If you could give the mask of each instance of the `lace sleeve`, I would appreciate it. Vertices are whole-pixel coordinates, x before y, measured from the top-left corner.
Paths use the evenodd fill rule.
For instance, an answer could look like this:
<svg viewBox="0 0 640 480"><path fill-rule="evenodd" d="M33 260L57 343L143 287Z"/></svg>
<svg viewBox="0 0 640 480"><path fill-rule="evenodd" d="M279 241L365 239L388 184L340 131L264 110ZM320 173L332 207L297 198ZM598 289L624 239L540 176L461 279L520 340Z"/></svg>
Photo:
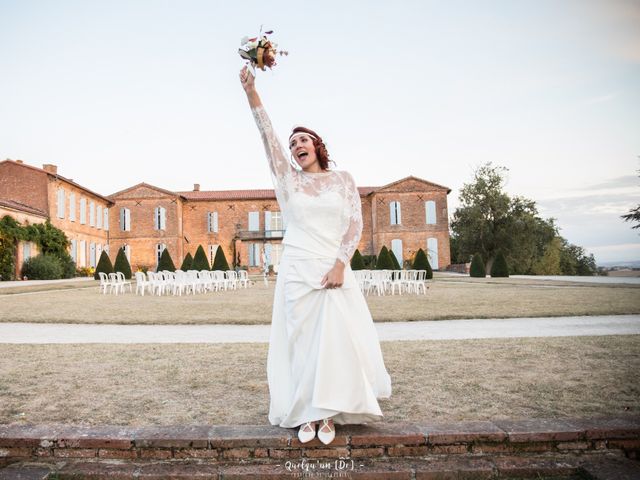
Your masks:
<svg viewBox="0 0 640 480"><path fill-rule="evenodd" d="M354 180L350 174L344 172L343 180L345 185L345 205L347 210L348 224L342 238L337 258L346 265L348 264L359 243L362 233L363 226L360 196Z"/></svg>
<svg viewBox="0 0 640 480"><path fill-rule="evenodd" d="M262 137L268 159L277 198L282 210L285 210L292 188L294 177L296 173L294 168L289 162L286 153L281 144L274 131L270 120L264 108L261 106L252 109L255 120Z"/></svg>

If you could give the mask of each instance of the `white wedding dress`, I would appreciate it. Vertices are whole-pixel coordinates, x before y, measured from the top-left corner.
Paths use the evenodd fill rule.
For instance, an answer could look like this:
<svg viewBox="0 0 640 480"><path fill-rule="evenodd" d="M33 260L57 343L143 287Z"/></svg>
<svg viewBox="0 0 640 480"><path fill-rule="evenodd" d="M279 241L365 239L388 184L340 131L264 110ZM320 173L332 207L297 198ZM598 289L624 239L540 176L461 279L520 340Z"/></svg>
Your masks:
<svg viewBox="0 0 640 480"><path fill-rule="evenodd" d="M341 171L309 173L294 168L276 135L264 108L252 109L266 149L278 201L286 230L275 290L267 367L270 398L269 422L289 429L310 421L332 418L336 424L358 424L383 419L377 399L390 397L391 381L384 364L377 333L365 300L350 266L350 259L358 244L362 230L361 202L357 188L349 173ZM334 266L336 258L345 263L344 282L341 288L325 289L320 285L321 278Z"/></svg>

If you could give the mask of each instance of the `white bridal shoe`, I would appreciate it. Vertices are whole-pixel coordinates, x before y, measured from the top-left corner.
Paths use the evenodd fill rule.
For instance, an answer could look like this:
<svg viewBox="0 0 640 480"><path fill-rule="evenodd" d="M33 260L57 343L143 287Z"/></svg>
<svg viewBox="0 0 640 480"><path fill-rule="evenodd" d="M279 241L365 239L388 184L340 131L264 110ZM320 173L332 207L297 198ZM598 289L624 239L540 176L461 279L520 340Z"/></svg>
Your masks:
<svg viewBox="0 0 640 480"><path fill-rule="evenodd" d="M320 427L319 427L317 435L319 439L323 444L327 445L333 441L335 437L335 425L329 423L329 419L323 419Z"/></svg>
<svg viewBox="0 0 640 480"><path fill-rule="evenodd" d="M298 437L301 443L306 443L312 440L316 435L316 427L315 422L307 422L300 426L298 433Z"/></svg>

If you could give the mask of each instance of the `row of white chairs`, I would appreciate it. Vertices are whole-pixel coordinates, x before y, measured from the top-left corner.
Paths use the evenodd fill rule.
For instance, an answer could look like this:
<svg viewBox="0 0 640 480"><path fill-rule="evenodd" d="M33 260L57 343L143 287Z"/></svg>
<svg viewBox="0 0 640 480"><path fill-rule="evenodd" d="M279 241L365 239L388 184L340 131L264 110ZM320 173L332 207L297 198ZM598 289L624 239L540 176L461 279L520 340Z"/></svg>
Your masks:
<svg viewBox="0 0 640 480"><path fill-rule="evenodd" d="M362 291L367 295L373 292L380 296L388 294L395 295L396 289L400 296L404 293L426 294L426 290L430 287L427 284L427 274L426 270L354 270L354 274Z"/></svg>
<svg viewBox="0 0 640 480"><path fill-rule="evenodd" d="M102 272L98 272L100 283L100 291L105 295L109 289L109 293L114 293L117 295L125 292L125 287L129 287L129 291L132 291L132 283L126 279L124 273L122 272L109 273L108 275Z"/></svg>
<svg viewBox="0 0 640 480"><path fill-rule="evenodd" d="M242 269L238 272L231 270L226 271L192 270L187 271L177 270L173 272L168 271L154 272L147 272L146 276L143 272L135 272L136 286L136 294L144 295L145 291L157 295L171 294L176 295L201 293L225 290L235 290L240 287L247 288L249 280L247 272Z"/></svg>

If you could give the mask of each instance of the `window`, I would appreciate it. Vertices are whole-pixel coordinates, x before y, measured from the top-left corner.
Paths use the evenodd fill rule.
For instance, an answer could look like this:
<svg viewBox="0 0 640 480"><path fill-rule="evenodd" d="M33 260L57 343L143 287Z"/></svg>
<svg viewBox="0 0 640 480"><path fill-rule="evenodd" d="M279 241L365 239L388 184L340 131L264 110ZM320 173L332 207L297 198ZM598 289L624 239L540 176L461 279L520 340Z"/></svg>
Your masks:
<svg viewBox="0 0 640 480"><path fill-rule="evenodd" d="M251 231L259 231L259 213L258 211L248 212L248 230Z"/></svg>
<svg viewBox="0 0 640 480"><path fill-rule="evenodd" d="M159 264L162 253L166 248L166 244L162 244L162 243L156 245L156 262L157 266Z"/></svg>
<svg viewBox="0 0 640 480"><path fill-rule="evenodd" d="M265 237L281 237L283 229L282 214L280 211L265 211Z"/></svg>
<svg viewBox="0 0 640 480"><path fill-rule="evenodd" d="M213 265L213 263L218 246L219 245L210 245L208 246L209 254L209 261L210 265Z"/></svg>
<svg viewBox="0 0 640 480"><path fill-rule="evenodd" d="M163 207L156 207L154 211L154 225L156 230L166 230L166 209Z"/></svg>
<svg viewBox="0 0 640 480"><path fill-rule="evenodd" d="M93 201L89 201L89 224L91 227L95 227L95 205Z"/></svg>
<svg viewBox="0 0 640 480"><path fill-rule="evenodd" d="M390 209L390 221L391 225L400 225L401 223L401 211L400 202L396 201L393 201L389 203Z"/></svg>
<svg viewBox="0 0 640 480"><path fill-rule="evenodd" d="M109 229L109 209L105 207L103 211L103 217L104 215L103 222L103 227L105 231L108 231Z"/></svg>
<svg viewBox="0 0 640 480"><path fill-rule="evenodd" d="M58 188L57 193L57 217L63 219L65 215L65 192L63 188Z"/></svg>
<svg viewBox="0 0 640 480"><path fill-rule="evenodd" d="M106 243L103 247L103 249L107 254L108 256L109 254L109 245L107 244Z"/></svg>
<svg viewBox="0 0 640 480"><path fill-rule="evenodd" d="M78 264L81 268L86 266L86 241L82 240L79 243L79 259Z"/></svg>
<svg viewBox="0 0 640 480"><path fill-rule="evenodd" d="M207 212L207 229L209 233L217 233L218 231L218 212Z"/></svg>
<svg viewBox="0 0 640 480"><path fill-rule="evenodd" d="M130 231L131 226L130 213L130 209L126 208L121 208L120 213L120 226L122 231Z"/></svg>
<svg viewBox="0 0 640 480"><path fill-rule="evenodd" d="M85 198L81 198L80 201L80 223L84 225L85 223L86 225L86 216L87 202Z"/></svg>
<svg viewBox="0 0 640 480"><path fill-rule="evenodd" d="M436 206L435 201L426 201L425 203L426 219L426 224L436 224Z"/></svg>
<svg viewBox="0 0 640 480"><path fill-rule="evenodd" d="M391 248L401 268L402 268L403 262L403 253L402 240L400 239L393 239L391 243Z"/></svg>
<svg viewBox="0 0 640 480"><path fill-rule="evenodd" d="M90 266L95 268L96 266L96 245L93 241L90 244Z"/></svg>
<svg viewBox="0 0 640 480"><path fill-rule="evenodd" d="M131 249L129 245L128 244L124 244L126 245L123 245L124 252L126 257L129 262L131 261Z"/></svg>
<svg viewBox="0 0 640 480"><path fill-rule="evenodd" d="M23 246L23 261L25 261L31 258L31 244L30 242L26 242Z"/></svg>
<svg viewBox="0 0 640 480"><path fill-rule="evenodd" d="M102 245L100 244L96 244L96 258L98 263L100 258L102 251Z"/></svg>
<svg viewBox="0 0 640 480"><path fill-rule="evenodd" d="M69 198L69 219L70 221L75 222L76 218L76 204L75 193L71 192Z"/></svg>
<svg viewBox="0 0 640 480"><path fill-rule="evenodd" d="M71 239L70 244L70 255L73 261L77 264L77 240L75 239Z"/></svg>
<svg viewBox="0 0 640 480"><path fill-rule="evenodd" d="M260 243L248 243L249 255L249 266L257 266L261 265L260 252Z"/></svg>
<svg viewBox="0 0 640 480"><path fill-rule="evenodd" d="M97 206L96 217L96 228L101 229L102 227L102 223L103 217L102 208L101 206Z"/></svg>
<svg viewBox="0 0 640 480"><path fill-rule="evenodd" d="M438 242L437 238L427 238L427 252L428 258L430 265L433 270L438 270L439 267L438 262Z"/></svg>

